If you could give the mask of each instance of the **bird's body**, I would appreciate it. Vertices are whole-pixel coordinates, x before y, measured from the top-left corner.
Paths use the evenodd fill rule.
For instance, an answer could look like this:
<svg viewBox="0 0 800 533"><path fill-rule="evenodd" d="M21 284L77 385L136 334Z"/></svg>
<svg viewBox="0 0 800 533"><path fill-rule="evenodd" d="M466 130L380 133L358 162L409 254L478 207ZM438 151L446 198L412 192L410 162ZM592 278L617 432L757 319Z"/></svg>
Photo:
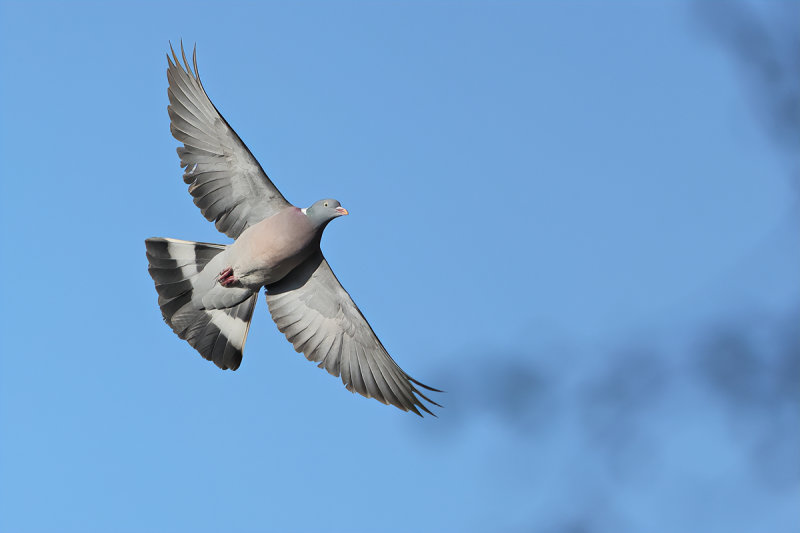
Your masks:
<svg viewBox="0 0 800 533"><path fill-rule="evenodd" d="M226 251L229 258L229 262L235 276L243 286L251 288L256 291L264 286L282 279L312 253L319 248L321 231L316 229L301 209L292 206L286 208L246 229Z"/></svg>
<svg viewBox="0 0 800 533"><path fill-rule="evenodd" d="M323 199L302 210L286 201L236 134L209 100L198 77L195 59L193 73L184 54L182 66L173 51L168 70L171 128L173 135L185 145L178 150L189 191L207 219L215 222L217 228L235 240L230 246L160 238L146 239L149 271L156 285L163 317L177 335L189 342L202 355L223 369L238 369L257 296L263 286L272 318L297 351L343 381L347 389L420 415L419 408L430 413L419 397L437 405L422 394L415 385L436 391L412 379L393 361L347 292L342 288L319 249L322 234L329 221L349 213L334 199Z"/></svg>

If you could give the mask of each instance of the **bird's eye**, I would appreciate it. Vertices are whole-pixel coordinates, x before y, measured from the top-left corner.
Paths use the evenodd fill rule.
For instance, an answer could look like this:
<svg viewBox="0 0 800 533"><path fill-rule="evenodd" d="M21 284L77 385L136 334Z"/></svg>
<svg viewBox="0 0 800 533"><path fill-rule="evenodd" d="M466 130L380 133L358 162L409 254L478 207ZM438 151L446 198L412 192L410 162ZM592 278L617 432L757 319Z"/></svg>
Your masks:
<svg viewBox="0 0 800 533"><path fill-rule="evenodd" d="M324 206L327 207L328 205L327 201L326 203L325 201Z"/></svg>

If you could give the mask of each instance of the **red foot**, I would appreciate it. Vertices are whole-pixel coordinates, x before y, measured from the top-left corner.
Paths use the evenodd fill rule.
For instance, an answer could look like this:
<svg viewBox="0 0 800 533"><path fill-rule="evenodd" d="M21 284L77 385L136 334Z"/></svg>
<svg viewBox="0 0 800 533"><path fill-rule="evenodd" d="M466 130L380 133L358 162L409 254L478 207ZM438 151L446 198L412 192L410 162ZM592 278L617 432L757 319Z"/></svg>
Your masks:
<svg viewBox="0 0 800 533"><path fill-rule="evenodd" d="M228 267L221 271L218 278L219 283L223 286L227 287L232 285L238 281L234 276L233 271L231 267Z"/></svg>

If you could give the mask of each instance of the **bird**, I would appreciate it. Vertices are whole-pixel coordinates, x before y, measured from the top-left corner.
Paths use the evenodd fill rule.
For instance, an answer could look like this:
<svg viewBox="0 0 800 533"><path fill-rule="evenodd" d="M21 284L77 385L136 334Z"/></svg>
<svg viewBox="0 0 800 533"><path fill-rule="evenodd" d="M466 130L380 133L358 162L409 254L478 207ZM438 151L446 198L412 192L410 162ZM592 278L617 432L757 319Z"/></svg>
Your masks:
<svg viewBox="0 0 800 533"><path fill-rule="evenodd" d="M320 249L323 229L333 220L349 214L337 199L322 199L302 209L287 201L231 126L226 121L209 98L200 79L195 45L190 66L181 42L181 61L170 43L167 67L170 131L182 145L177 150L188 191L204 217L234 241L227 245L158 237L145 239L148 272L153 279L163 320L206 359L225 371L239 368L256 302L262 286L271 318L296 351L342 381L348 390L423 417L422 412L436 416L423 401L441 408L421 391L443 392L413 379L393 360L355 303L336 277Z"/></svg>

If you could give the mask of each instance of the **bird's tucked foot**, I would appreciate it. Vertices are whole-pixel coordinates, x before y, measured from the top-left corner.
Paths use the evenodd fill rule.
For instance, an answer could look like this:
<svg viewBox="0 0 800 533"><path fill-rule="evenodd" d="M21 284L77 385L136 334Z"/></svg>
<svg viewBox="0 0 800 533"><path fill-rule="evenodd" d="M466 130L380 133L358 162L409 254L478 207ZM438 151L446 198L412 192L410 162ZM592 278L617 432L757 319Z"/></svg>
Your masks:
<svg viewBox="0 0 800 533"><path fill-rule="evenodd" d="M220 272L218 279L219 282L222 286L227 287L232 285L238 281L234 276L233 271L231 267L226 268Z"/></svg>

